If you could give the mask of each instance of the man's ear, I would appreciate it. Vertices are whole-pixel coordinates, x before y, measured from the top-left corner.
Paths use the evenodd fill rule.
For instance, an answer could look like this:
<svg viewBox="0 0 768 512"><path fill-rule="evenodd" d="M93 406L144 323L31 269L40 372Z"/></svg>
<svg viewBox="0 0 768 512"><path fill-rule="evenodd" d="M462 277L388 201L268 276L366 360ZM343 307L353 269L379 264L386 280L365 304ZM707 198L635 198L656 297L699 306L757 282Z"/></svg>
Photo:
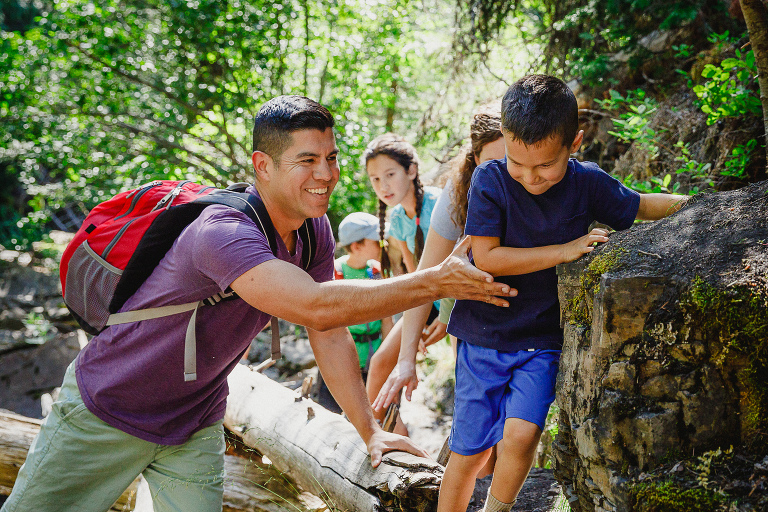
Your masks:
<svg viewBox="0 0 768 512"><path fill-rule="evenodd" d="M574 140L570 147L570 154L576 153L578 152L583 141L584 134L584 130L579 130L579 131L574 139Z"/></svg>
<svg viewBox="0 0 768 512"><path fill-rule="evenodd" d="M256 178L259 181L268 181L270 177L271 172L274 168L274 161L269 154L259 151L252 152L252 162Z"/></svg>

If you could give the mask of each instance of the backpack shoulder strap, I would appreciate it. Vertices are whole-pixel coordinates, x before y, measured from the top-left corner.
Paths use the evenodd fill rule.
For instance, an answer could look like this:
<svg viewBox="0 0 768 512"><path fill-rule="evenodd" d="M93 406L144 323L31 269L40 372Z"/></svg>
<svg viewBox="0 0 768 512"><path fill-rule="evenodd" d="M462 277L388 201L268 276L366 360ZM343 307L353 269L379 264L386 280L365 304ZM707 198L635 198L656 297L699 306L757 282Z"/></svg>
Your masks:
<svg viewBox="0 0 768 512"><path fill-rule="evenodd" d="M276 257L277 249L276 231L264 203L258 196L246 193L237 189L218 190L196 200L201 203L226 205L244 213L254 221L267 238L272 252ZM308 270L316 256L317 242L314 225L311 219L307 219L298 230L298 234L302 242L302 252L301 263L304 270Z"/></svg>
<svg viewBox="0 0 768 512"><path fill-rule="evenodd" d="M303 225L299 228L298 232L302 242L302 259L301 259L303 270L308 270L312 263L316 255L317 249L317 241L314 226L312 219L306 219Z"/></svg>

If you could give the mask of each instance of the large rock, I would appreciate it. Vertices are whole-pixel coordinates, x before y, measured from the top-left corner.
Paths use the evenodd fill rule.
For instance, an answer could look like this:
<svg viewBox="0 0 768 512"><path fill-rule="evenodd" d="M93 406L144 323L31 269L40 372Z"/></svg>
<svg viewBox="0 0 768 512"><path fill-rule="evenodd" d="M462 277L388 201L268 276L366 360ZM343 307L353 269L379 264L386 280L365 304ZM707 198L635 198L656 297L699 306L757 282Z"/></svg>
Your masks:
<svg viewBox="0 0 768 512"><path fill-rule="evenodd" d="M768 351L766 344L768 316L768 181L738 191L700 197L672 217L612 235L610 242L589 257L558 268L560 298L565 335L557 392L561 412L559 430L555 445L555 475L571 494L573 511L628 511L634 509L636 484L661 465L732 445L751 452L765 453L768 421ZM748 498L761 500L759 492Z"/></svg>

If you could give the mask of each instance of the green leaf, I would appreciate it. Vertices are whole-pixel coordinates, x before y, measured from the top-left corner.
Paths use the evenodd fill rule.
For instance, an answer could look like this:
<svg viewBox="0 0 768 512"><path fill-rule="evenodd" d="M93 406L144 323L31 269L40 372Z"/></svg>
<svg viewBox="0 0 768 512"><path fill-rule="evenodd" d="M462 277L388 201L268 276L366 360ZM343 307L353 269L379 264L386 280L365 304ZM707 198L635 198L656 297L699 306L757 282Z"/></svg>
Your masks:
<svg viewBox="0 0 768 512"><path fill-rule="evenodd" d="M711 78L717 75L718 75L719 71L715 66L711 64L707 64L702 71L701 76L705 78Z"/></svg>

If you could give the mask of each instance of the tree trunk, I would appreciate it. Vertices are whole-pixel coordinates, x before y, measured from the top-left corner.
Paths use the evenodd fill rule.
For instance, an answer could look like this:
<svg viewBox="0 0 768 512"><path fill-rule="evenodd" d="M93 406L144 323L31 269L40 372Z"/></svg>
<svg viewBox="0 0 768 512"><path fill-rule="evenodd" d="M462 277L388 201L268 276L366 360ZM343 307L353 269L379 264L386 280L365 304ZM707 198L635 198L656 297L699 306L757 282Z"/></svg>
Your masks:
<svg viewBox="0 0 768 512"><path fill-rule="evenodd" d="M398 82L396 78L397 74L399 71L399 63L394 61L392 68L393 77L391 81L390 88L391 98L386 110L386 132L392 132L394 128L394 121L397 98L398 86Z"/></svg>
<svg viewBox="0 0 768 512"><path fill-rule="evenodd" d="M309 31L309 24L310 14L309 5L307 0L302 0L302 7L304 15L304 30L305 34L304 49L303 82L303 92L304 96L309 96L308 71L311 53L310 46L311 39Z"/></svg>
<svg viewBox="0 0 768 512"><path fill-rule="evenodd" d="M260 374L240 365L229 376L230 393L224 425L242 438L245 444L268 457L277 469L286 474L304 489L322 498L335 510L365 512L377 510L394 511L425 511L434 509L443 468L433 461L401 452L386 454L379 468L373 469L364 443L350 423L337 415Z"/></svg>
<svg viewBox="0 0 768 512"><path fill-rule="evenodd" d="M752 49L754 53L758 74L758 80L763 113L766 147L768 150L768 9L762 0L741 0L741 7L748 30ZM768 157L766 167L768 170Z"/></svg>
<svg viewBox="0 0 768 512"><path fill-rule="evenodd" d="M225 455L225 464L224 496L222 512L284 512L288 510L296 512L306 512L326 510L325 504L317 497L297 490L295 485L287 478L261 462L260 457L256 460L248 460L237 456Z"/></svg>

